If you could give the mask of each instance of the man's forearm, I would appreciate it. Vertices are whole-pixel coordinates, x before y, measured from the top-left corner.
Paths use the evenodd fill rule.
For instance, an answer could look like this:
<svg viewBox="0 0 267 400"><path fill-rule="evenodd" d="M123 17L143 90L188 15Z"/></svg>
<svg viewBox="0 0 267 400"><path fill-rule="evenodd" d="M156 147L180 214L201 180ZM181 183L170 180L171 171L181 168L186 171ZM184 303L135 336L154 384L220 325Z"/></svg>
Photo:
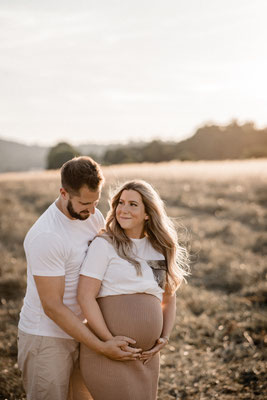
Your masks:
<svg viewBox="0 0 267 400"><path fill-rule="evenodd" d="M97 352L103 352L103 342L96 337L82 322L68 307L63 304L59 304L45 310L46 315L51 319L64 331L69 335L79 342L83 343L88 347Z"/></svg>
<svg viewBox="0 0 267 400"><path fill-rule="evenodd" d="M130 338L124 337L115 337L112 339L104 342L97 338L79 319L69 308L62 304L63 305L58 305L45 310L47 316L51 319L68 334L79 342L84 344L91 349L112 359L119 360L135 360L139 355L140 349L128 348L128 343L133 344L136 342ZM121 350L127 346L127 349Z"/></svg>
<svg viewBox="0 0 267 400"><path fill-rule="evenodd" d="M97 352L103 354L111 359L126 360L135 358L136 349L131 348L127 349L129 351L122 351L121 347L127 346L129 342L131 344L136 342L130 338L124 337L116 337L106 341L102 341L90 331L68 307L64 305L63 298L65 285L64 276L53 277L34 276L38 292L45 314L59 326L64 331L76 340Z"/></svg>

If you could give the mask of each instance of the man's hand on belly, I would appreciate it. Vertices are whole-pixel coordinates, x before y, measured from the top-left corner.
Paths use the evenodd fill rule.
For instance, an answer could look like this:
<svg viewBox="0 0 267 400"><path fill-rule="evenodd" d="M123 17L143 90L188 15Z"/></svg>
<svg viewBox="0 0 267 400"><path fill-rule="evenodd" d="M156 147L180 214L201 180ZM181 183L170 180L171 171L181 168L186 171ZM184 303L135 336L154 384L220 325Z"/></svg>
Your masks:
<svg viewBox="0 0 267 400"><path fill-rule="evenodd" d="M101 353L107 357L113 360L121 361L134 360L138 359L142 350L143 349L138 349L128 346L131 344L135 344L135 340L132 339L124 336L115 336L115 337L103 343L103 347Z"/></svg>

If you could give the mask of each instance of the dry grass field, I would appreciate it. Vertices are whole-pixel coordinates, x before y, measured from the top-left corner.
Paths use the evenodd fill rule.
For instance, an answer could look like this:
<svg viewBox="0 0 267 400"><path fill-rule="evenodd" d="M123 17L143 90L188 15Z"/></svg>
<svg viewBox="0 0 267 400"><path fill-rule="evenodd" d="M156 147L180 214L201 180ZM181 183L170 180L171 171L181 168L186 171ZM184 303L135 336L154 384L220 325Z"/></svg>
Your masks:
<svg viewBox="0 0 267 400"><path fill-rule="evenodd" d="M162 352L159 391L159 400L184 399L219 400L242 399L267 399L265 348L267 343L266 318L267 284L267 159L246 161L178 163L131 165L104 168L107 183L99 207L105 216L108 207L107 200L110 188L119 182L134 178L144 178L156 187L166 204L169 214L175 219L181 240L190 250L192 264L192 274L188 281L177 293L177 317L170 343ZM38 217L58 195L59 175L57 171L0 175L0 255L1 259L0 278L0 336L0 399L25 399L16 362L16 335L18 316L25 290L26 268L22 244L26 232Z"/></svg>

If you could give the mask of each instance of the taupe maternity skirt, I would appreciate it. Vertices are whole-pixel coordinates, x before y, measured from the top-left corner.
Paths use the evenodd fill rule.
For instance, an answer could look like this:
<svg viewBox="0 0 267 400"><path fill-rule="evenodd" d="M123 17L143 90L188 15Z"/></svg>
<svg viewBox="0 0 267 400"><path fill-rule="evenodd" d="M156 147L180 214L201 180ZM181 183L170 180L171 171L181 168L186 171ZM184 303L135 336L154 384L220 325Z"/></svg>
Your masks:
<svg viewBox="0 0 267 400"><path fill-rule="evenodd" d="M155 400L157 396L157 389L159 370L159 354L155 355L145 366L140 360L132 361L114 361L87 348L82 344L80 352L80 368L85 382L94 400ZM109 296L97 299L107 325L113 335L123 335L135 339L136 343L135 347L147 350L153 347L156 340L161 336L163 320L161 305L160 301L154 295L143 294L138 294Z"/></svg>

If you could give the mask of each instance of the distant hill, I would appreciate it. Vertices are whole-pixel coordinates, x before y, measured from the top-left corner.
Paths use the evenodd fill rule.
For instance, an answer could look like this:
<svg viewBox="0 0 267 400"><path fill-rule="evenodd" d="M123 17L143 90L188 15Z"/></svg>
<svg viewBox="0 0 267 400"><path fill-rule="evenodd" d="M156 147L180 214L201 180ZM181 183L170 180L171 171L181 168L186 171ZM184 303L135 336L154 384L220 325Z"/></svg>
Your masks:
<svg viewBox="0 0 267 400"><path fill-rule="evenodd" d="M47 147L35 146L30 146L18 143L12 141L8 141L0 139L0 172L19 171L23 171L43 169L45 168L45 162L48 149Z"/></svg>
<svg viewBox="0 0 267 400"><path fill-rule="evenodd" d="M24 171L35 170L41 170L46 168L46 160L48 152L50 149L50 147L27 145L8 140L0 139L0 172ZM116 148L120 145L101 145L83 144L76 147L79 152L84 155L91 155L96 157L101 158L107 149L108 148Z"/></svg>

